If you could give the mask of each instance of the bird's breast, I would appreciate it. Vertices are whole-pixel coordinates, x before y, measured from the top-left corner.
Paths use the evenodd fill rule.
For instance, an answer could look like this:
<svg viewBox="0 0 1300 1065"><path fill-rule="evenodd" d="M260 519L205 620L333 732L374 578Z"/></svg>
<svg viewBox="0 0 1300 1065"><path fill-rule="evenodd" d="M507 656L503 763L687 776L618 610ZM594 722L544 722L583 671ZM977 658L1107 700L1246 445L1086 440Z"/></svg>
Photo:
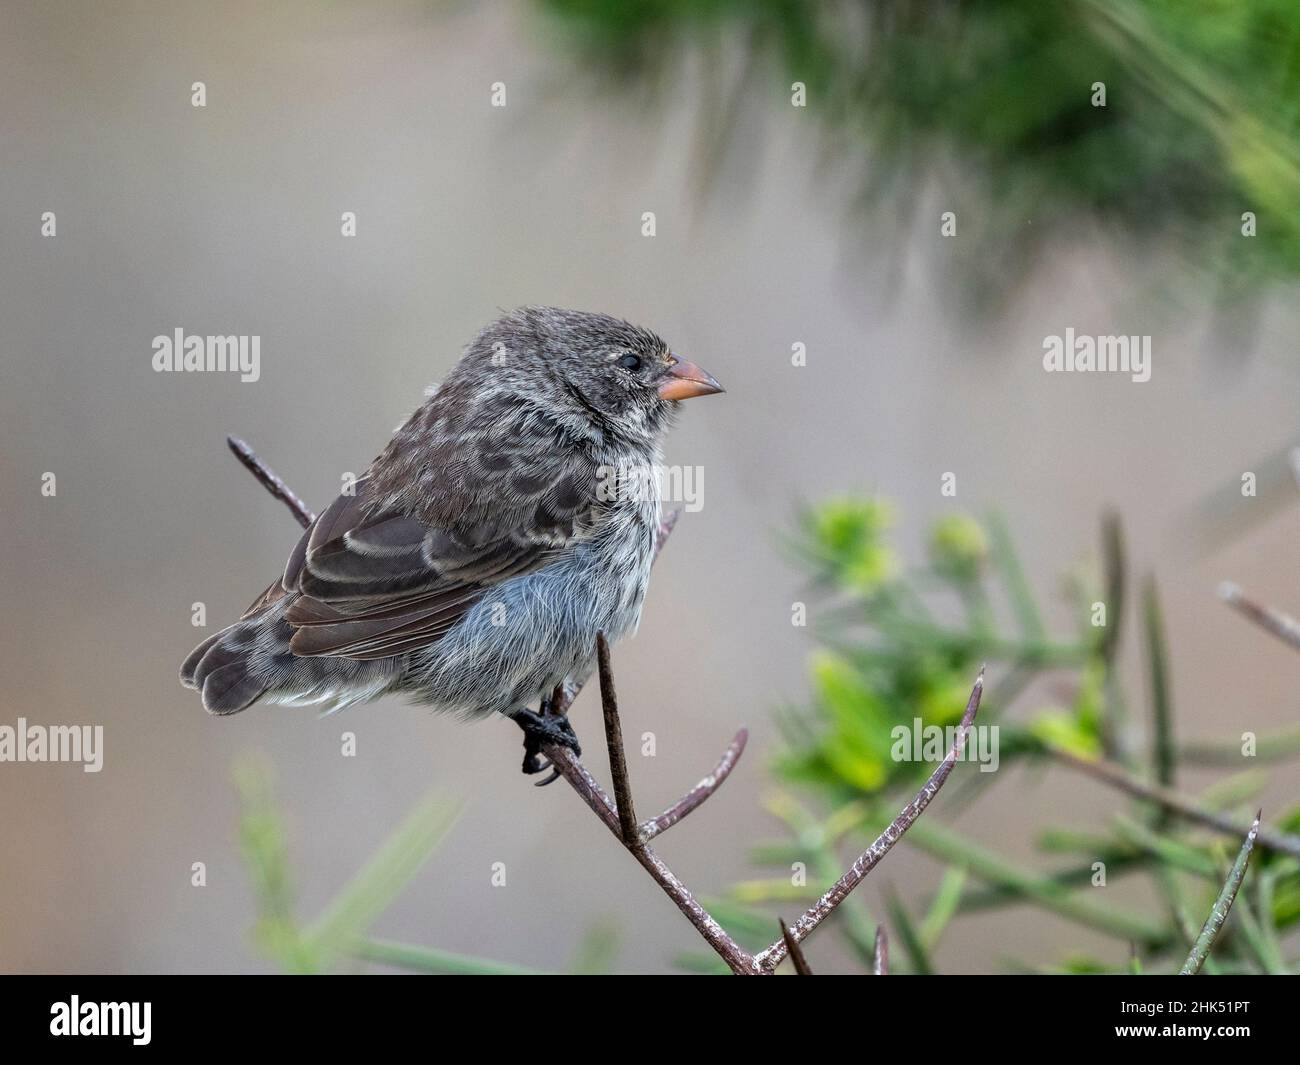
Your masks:
<svg viewBox="0 0 1300 1065"><path fill-rule="evenodd" d="M607 513L601 529L584 546L582 557L575 559L575 565L582 570L596 618L596 625L612 639L636 631L648 583L660 510L658 499L619 500Z"/></svg>

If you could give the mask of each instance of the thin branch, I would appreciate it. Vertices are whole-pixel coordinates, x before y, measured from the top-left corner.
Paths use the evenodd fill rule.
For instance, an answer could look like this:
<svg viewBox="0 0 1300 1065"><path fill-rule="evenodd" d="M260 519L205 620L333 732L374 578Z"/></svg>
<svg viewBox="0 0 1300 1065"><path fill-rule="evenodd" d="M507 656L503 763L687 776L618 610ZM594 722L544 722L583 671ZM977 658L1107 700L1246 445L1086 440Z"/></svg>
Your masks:
<svg viewBox="0 0 1300 1065"><path fill-rule="evenodd" d="M630 849L642 846L633 801L622 736L608 642L603 633L597 633L597 653L602 706L606 739L622 841Z"/></svg>
<svg viewBox="0 0 1300 1065"><path fill-rule="evenodd" d="M887 975L889 970L889 955L888 936L883 924L878 924L876 930L873 969L873 975Z"/></svg>
<svg viewBox="0 0 1300 1065"><path fill-rule="evenodd" d="M1197 805L1194 800L1178 792L1142 781L1120 766L1106 761L1083 759L1058 748L1048 747L1047 751L1056 761L1071 767L1137 798L1150 801L1189 820L1234 838L1240 838L1246 830L1230 817ZM1256 834L1260 845L1275 852L1284 853L1300 859L1300 836L1260 826Z"/></svg>
<svg viewBox="0 0 1300 1065"><path fill-rule="evenodd" d="M755 974L757 970L751 956L738 945L699 903L685 886L647 845L627 848L683 913L705 940L736 974ZM573 789L622 844L623 836L615 805L591 775L566 747L543 747L543 752Z"/></svg>
<svg viewBox="0 0 1300 1065"><path fill-rule="evenodd" d="M1300 649L1300 623L1285 613L1263 605L1246 596L1239 586L1231 582L1224 582L1219 586L1218 593L1223 600L1244 616L1293 648Z"/></svg>
<svg viewBox="0 0 1300 1065"><path fill-rule="evenodd" d="M780 919L779 923L786 949L798 975L814 975L800 946L794 939L789 928L784 919Z"/></svg>
<svg viewBox="0 0 1300 1065"><path fill-rule="evenodd" d="M967 736L979 706L984 684L983 666L973 688L952 746L947 755L914 798L874 842L858 858L849 869L792 927L791 933L796 942L801 942L841 903L892 848L926 808L943 785L963 752ZM754 957L761 967L770 971L786 956L786 944L779 939Z"/></svg>
<svg viewBox="0 0 1300 1065"><path fill-rule="evenodd" d="M315 515L310 509L283 481L278 475L257 456L245 441L232 435L227 437L227 444L239 461L244 465L272 496L284 502L300 525L306 529L315 519Z"/></svg>
<svg viewBox="0 0 1300 1065"><path fill-rule="evenodd" d="M543 746L543 754L668 895L702 936L735 974L753 975L759 972L752 956L735 942L643 840L635 820L626 770L617 703L607 645L601 635L598 639L598 664L609 757L617 794L622 791L622 805L628 816L621 820L618 807L568 749L557 745ZM566 694L579 686L566 684Z"/></svg>
<svg viewBox="0 0 1300 1065"><path fill-rule="evenodd" d="M679 800L655 817L642 823L640 827L641 842L648 842L689 815L718 789L737 765L748 739L748 729L741 728L737 733L712 772L701 780Z"/></svg>
<svg viewBox="0 0 1300 1065"><path fill-rule="evenodd" d="M743 728L738 731L711 774L703 778L687 793L657 816L640 824L638 831L640 841L645 844L682 820L696 809L722 785L734 769L744 751L748 738L748 730ZM551 696L551 713L566 714L584 686L585 680L567 678ZM672 511L663 517L656 533L654 559L658 556L680 517L680 511Z"/></svg>
<svg viewBox="0 0 1300 1065"><path fill-rule="evenodd" d="M1236 859L1201 931L1178 975L1196 975L1207 959L1212 946L1226 920L1246 873L1248 862L1261 828L1262 811L1259 811L1247 834Z"/></svg>

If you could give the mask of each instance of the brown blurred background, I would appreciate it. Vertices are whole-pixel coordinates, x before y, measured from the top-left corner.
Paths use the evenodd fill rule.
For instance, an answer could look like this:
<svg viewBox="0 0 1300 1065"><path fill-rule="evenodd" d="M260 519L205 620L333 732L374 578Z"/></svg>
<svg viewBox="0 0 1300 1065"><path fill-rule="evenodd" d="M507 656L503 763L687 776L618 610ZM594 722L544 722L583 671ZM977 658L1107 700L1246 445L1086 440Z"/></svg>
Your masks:
<svg viewBox="0 0 1300 1065"><path fill-rule="evenodd" d="M820 167L808 119L777 94L745 105L745 173L724 169L702 195L689 158L697 127L690 93L653 115L576 85L532 11L509 3L445 9L423 4L4 3L0 39L0 488L4 493L0 721L104 725L105 768L0 763L0 968L6 971L257 971L268 967L249 945L255 906L238 850L231 764L245 751L268 753L286 811L302 914L313 915L429 788L466 804L447 841L375 929L380 935L542 967L561 964L593 921L621 927L620 971L661 971L697 941L690 927L562 784L537 792L519 772L519 732L503 721L466 727L390 701L327 718L275 706L214 720L175 679L179 662L204 633L236 616L279 567L297 534L290 517L226 453L224 435L241 434L313 505L334 497L344 471L359 472L473 334L501 309L532 302L604 310L647 324L724 381L728 395L686 408L667 460L704 466L704 510L684 517L658 568L639 637L615 651L627 732L656 732L658 757L632 760L639 801L648 813L700 777L740 723L753 730L747 760L709 807L663 840L663 853L689 885L706 895L750 874L746 845L776 830L762 808L775 705L804 698L807 637L789 621L805 580L779 548L799 504L845 490L880 491L900 501L903 545L916 552L925 522L955 505L939 496L939 475L955 470L961 509L1004 508L1040 589L1094 548L1104 507L1124 512L1135 569L1162 578L1182 735L1224 739L1292 721L1300 664L1216 602L1214 584L1229 576L1281 606L1300 606L1300 515L1292 510L1256 524L1229 550L1197 554L1184 524L1190 506L1290 440L1295 427L1294 306L1264 304L1251 352L1240 351L1203 315L1148 302L1147 278L1162 269L1162 252L1113 248L1085 233L1053 251L997 314L975 324L941 280L936 208L899 243L877 243L847 228L837 181ZM1016 771L971 814L937 803L935 814L1027 861L1044 812L1081 828L1120 801L1081 779ZM956 922L937 957L945 971L991 971L1006 954L1044 961L1077 944L1110 956L1123 948L1019 908ZM1041 339L1065 330L1154 334L1152 381L1043 374ZM150 341L174 329L262 336L262 379L152 372ZM920 895L934 889L935 864L901 847L869 883ZM575 726L598 753L599 719L591 692L576 707ZM357 212L358 237L340 237L341 212ZM209 629L190 627L193 602L207 604ZM358 757L340 757L342 732L358 734ZM507 83L508 107L488 106L494 81ZM191 82L207 83L207 108L190 106ZM57 238L39 235L43 211L57 212ZM1276 795L1294 798L1295 773L1282 770ZM57 473L58 497L41 497L42 472ZM658 236L641 236L641 212L656 212ZM207 863L207 887L190 886L194 861ZM496 861L508 866L507 887L488 885ZM789 365L794 342L807 344L807 367ZM1131 691L1144 683L1130 648Z"/></svg>

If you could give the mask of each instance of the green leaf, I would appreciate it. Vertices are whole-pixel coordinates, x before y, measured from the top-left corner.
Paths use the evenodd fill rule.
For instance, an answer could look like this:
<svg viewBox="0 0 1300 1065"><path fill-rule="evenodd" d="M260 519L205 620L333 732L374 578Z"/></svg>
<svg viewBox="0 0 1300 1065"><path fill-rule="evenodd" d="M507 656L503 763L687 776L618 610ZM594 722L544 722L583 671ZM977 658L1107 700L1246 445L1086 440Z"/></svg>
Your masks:
<svg viewBox="0 0 1300 1065"><path fill-rule="evenodd" d="M353 942L349 953L361 960L429 974L476 975L542 975L539 971L508 963L419 946L373 938L364 938Z"/></svg>
<svg viewBox="0 0 1300 1065"><path fill-rule="evenodd" d="M933 951L951 919L957 912L965 885L967 876L965 868L958 866L946 868L939 888L923 921L920 930L920 937L928 951Z"/></svg>
<svg viewBox="0 0 1300 1065"><path fill-rule="evenodd" d="M905 841L948 862L968 867L970 874L988 883L1006 888L1054 913L1121 939L1152 948L1167 943L1171 937L1168 929L1144 915L1128 911L1112 903L1096 902L1045 876L1019 866L985 847L924 816L912 824Z"/></svg>
<svg viewBox="0 0 1300 1065"><path fill-rule="evenodd" d="M1035 596L1022 567L1010 530L1003 515L996 511L988 516L988 526L994 561L1002 576L1005 587L1023 636L1032 641L1041 641L1047 639L1047 630L1042 620Z"/></svg>
<svg viewBox="0 0 1300 1065"><path fill-rule="evenodd" d="M1151 693L1154 743L1152 756L1156 780L1161 786L1172 787L1175 782L1176 753L1173 734L1173 714L1167 643L1164 633L1164 623L1155 581L1151 578L1145 585L1143 597L1143 611ZM1168 821L1167 814L1158 815L1158 822Z"/></svg>
<svg viewBox="0 0 1300 1065"><path fill-rule="evenodd" d="M234 780L241 807L239 830L241 849L251 880L258 908L258 918L253 936L258 948L290 972L304 973L319 971L322 962L301 936L294 913L294 895L291 882L285 829L274 799L272 773L269 761L262 755L251 755L237 762L234 771Z"/></svg>
<svg viewBox="0 0 1300 1065"><path fill-rule="evenodd" d="M983 527L978 521L966 514L955 513L945 515L934 522L931 528L929 546L931 562L937 573L959 584L966 585L977 581L990 554L989 539Z"/></svg>
<svg viewBox="0 0 1300 1065"><path fill-rule="evenodd" d="M366 864L349 882L322 914L305 932L303 938L326 964L350 950L431 855L456 818L457 806L431 796L417 805Z"/></svg>
<svg viewBox="0 0 1300 1065"><path fill-rule="evenodd" d="M619 945L619 927L611 921L600 921L589 927L580 940L570 970L576 974L601 974L612 970L617 956Z"/></svg>
<svg viewBox="0 0 1300 1065"><path fill-rule="evenodd" d="M1078 715L1060 710L1045 710L1037 714L1030 725L1030 734L1049 747L1059 748L1079 757L1092 759L1099 755L1101 747L1100 740L1096 733L1079 720Z"/></svg>
<svg viewBox="0 0 1300 1065"><path fill-rule="evenodd" d="M1219 877L1219 867L1211 855L1203 849L1165 834L1159 833L1136 821L1118 814L1114 821L1117 832L1124 841L1159 859L1167 866L1217 881Z"/></svg>
<svg viewBox="0 0 1300 1065"><path fill-rule="evenodd" d="M896 935L896 941L901 944L908 958L912 972L917 975L934 975L934 969L925 943L922 936L913 923L904 905L892 890L886 893L885 901Z"/></svg>

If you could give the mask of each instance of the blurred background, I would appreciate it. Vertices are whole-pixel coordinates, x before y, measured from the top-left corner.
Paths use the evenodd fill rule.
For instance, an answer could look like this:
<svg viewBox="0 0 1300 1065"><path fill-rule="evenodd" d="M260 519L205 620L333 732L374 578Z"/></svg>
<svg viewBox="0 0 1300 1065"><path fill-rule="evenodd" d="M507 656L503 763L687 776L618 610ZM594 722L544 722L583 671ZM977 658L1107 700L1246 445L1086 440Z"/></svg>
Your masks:
<svg viewBox="0 0 1300 1065"><path fill-rule="evenodd" d="M1158 579L1179 741L1225 744L1294 727L1300 657L1235 616L1214 595L1227 577L1281 608L1300 609L1300 514L1285 454L1296 441L1296 21L1292 3L1173 15L1174 4L858 4L2 3L0 43L0 488L4 493L0 723L103 724L105 767L0 763L0 968L6 971L246 972L279 968L253 935L261 903L242 850L233 766L254 751L272 771L299 913L318 914L424 795L462 806L433 855L373 924L377 936L539 968L564 968L596 928L611 972L670 972L700 946L694 931L562 783L539 792L519 772L519 730L502 720L464 726L390 700L323 719L306 710L259 706L228 720L208 717L176 673L192 645L239 614L281 566L299 530L226 452L225 434L240 434L315 508L332 499L499 309L534 303L602 310L648 325L726 384L727 395L685 408L666 460L703 468L703 510L683 517L657 567L639 635L614 651L627 735L656 734L656 756L631 758L639 808L651 814L701 777L742 723L752 734L743 764L710 804L659 842L664 856L693 890L716 899L758 875L751 846L783 833L771 797L791 794L821 814L870 780L840 779L778 726L783 711L815 723L828 695L823 640L790 622L796 601L817 613L819 574L798 547L805 509L835 498L889 497L893 573L929 559L935 521L1000 512L1051 631L1077 631L1069 574L1101 572L1102 515L1121 515L1131 589ZM1100 833L1125 800L1065 770L1008 759L989 788L945 791L927 816L1028 868L1054 868L1037 845L1045 826ZM1075 950L1118 965L1129 944L1039 907L959 910L930 952L944 973L1051 964ZM180 327L192 333L261 335L261 377L153 373L151 340ZM1077 333L1152 335L1152 377L1043 373L1043 338ZM865 910L884 917L886 889L923 915L946 867L932 852L901 845L862 888ZM1107 680L1128 693L1119 756L1148 744L1148 657L1131 603ZM1046 668L1000 708L1011 723L1076 703L1078 675ZM1096 905L1159 915L1163 904L1148 879L1116 877ZM599 702L589 690L571 715L601 779ZM1294 766L1283 763L1252 794L1277 813L1297 799ZM854 970L852 946L829 933L809 947L820 971ZM968 689L981 647L944 657L937 686ZM1191 766L1177 784L1195 794L1227 771ZM1258 473L1258 496L1240 496L1244 471ZM341 236L341 213L356 212L356 237ZM206 604L208 628L191 626L193 603Z"/></svg>

